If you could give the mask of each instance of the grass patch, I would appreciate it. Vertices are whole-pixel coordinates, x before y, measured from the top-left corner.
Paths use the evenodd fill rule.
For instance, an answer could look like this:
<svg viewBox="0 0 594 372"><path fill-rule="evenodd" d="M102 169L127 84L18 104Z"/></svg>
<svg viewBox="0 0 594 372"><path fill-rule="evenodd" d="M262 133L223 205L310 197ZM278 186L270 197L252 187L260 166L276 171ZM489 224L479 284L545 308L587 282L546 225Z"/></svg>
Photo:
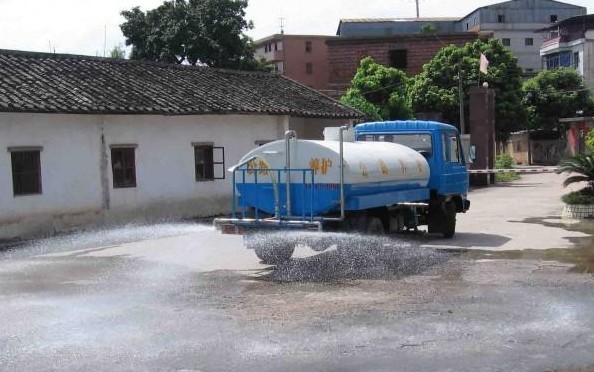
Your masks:
<svg viewBox="0 0 594 372"><path fill-rule="evenodd" d="M498 182L510 182L515 181L520 179L521 177L518 173L514 172L504 172L502 173L497 173L495 176L495 180Z"/></svg>

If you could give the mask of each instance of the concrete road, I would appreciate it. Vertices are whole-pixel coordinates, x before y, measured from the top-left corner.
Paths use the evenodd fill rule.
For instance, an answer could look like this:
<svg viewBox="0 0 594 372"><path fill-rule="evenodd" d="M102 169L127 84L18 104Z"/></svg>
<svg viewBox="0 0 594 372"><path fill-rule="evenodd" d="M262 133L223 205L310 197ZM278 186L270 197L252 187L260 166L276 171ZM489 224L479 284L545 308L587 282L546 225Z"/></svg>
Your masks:
<svg viewBox="0 0 594 372"><path fill-rule="evenodd" d="M568 224L560 220L561 178L552 174L532 174L513 184L471 191L472 209L458 219L458 234L450 241L422 234L399 236L389 240L340 237L351 243L349 249L315 253L302 246L289 264L279 267L261 265L253 253L244 249L240 237L220 235L209 226L187 223L132 226L60 236L1 251L0 257L0 370L102 370L297 371L310 370L371 371L464 370L568 370L594 367L594 247L589 224Z"/></svg>

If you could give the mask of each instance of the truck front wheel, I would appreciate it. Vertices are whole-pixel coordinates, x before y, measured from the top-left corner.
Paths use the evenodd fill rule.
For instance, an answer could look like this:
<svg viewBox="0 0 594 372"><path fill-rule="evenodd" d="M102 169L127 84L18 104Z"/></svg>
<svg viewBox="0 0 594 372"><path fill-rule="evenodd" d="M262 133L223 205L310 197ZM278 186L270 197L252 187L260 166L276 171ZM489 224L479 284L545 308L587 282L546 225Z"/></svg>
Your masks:
<svg viewBox="0 0 594 372"><path fill-rule="evenodd" d="M444 206L444 220L442 226L442 232L444 238L451 238L455 235L456 223L456 207L454 201L447 201Z"/></svg>

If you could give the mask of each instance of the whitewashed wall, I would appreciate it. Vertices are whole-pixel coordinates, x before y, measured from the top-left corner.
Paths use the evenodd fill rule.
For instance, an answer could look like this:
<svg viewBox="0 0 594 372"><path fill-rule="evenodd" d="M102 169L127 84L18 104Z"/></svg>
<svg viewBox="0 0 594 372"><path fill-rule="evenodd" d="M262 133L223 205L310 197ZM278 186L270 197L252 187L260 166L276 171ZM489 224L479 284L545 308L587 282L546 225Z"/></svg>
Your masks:
<svg viewBox="0 0 594 372"><path fill-rule="evenodd" d="M18 114L0 113L0 239L14 238L39 233L51 233L82 225L170 217L208 216L228 212L230 208L231 179L201 182L195 182L193 142L209 142L225 148L226 169L232 165L259 141L281 138L285 130L289 128L289 118L257 115L195 116L179 116ZM13 196L10 154L7 148L20 146L41 146L42 195ZM135 144L137 188L113 189L110 146L120 144Z"/></svg>
<svg viewBox="0 0 594 372"><path fill-rule="evenodd" d="M584 78L584 82L587 88L589 88L594 94L594 30L586 31L586 37L584 41L583 46L580 51L580 61L581 65L580 66L581 72Z"/></svg>

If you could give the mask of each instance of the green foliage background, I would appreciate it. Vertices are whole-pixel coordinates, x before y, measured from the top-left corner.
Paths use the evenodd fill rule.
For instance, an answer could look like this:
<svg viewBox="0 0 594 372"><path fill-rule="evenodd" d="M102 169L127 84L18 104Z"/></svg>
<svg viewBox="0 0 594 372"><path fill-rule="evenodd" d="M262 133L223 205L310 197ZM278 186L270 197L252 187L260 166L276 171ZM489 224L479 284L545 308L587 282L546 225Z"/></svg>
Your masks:
<svg viewBox="0 0 594 372"><path fill-rule="evenodd" d="M375 120L406 119L413 117L410 105L408 101L408 91L409 79L404 72L394 68L388 67L375 63L371 57L367 57L361 60L360 65L352 81L352 85L341 98L342 102L354 107L365 113L368 119Z"/></svg>
<svg viewBox="0 0 594 372"><path fill-rule="evenodd" d="M594 108L589 89L585 88L581 77L577 70L570 68L560 68L556 69L543 71L523 84L524 96L523 103L529 114L527 123L530 128L535 129L566 131L565 126L559 123L559 119L566 117L586 116L592 114Z"/></svg>
<svg viewBox="0 0 594 372"><path fill-rule="evenodd" d="M175 0L165 2L155 9L144 12L138 7L120 12L126 21L120 26L126 40L126 45L132 45L131 59L158 61L173 63L188 63L192 65L200 64L213 67L240 69L261 69L263 64L254 59L252 41L243 32L253 28L253 24L245 20L245 10L248 0Z"/></svg>
<svg viewBox="0 0 594 372"><path fill-rule="evenodd" d="M452 45L442 48L433 59L423 66L423 71L414 78L410 91L410 99L413 112L441 112L443 116L443 121L459 126L459 77L462 77L465 107L465 122L469 123L469 100L468 91L471 86L477 86L487 81L490 88L496 89L496 102L495 115L497 140L502 141L506 140L511 132L520 130L526 119L526 112L521 104L523 95L521 81L522 71L511 51L503 46L499 39L491 39L487 42L479 40L472 43L468 43L462 47ZM481 53L488 57L489 63L488 74L479 73L479 61Z"/></svg>

